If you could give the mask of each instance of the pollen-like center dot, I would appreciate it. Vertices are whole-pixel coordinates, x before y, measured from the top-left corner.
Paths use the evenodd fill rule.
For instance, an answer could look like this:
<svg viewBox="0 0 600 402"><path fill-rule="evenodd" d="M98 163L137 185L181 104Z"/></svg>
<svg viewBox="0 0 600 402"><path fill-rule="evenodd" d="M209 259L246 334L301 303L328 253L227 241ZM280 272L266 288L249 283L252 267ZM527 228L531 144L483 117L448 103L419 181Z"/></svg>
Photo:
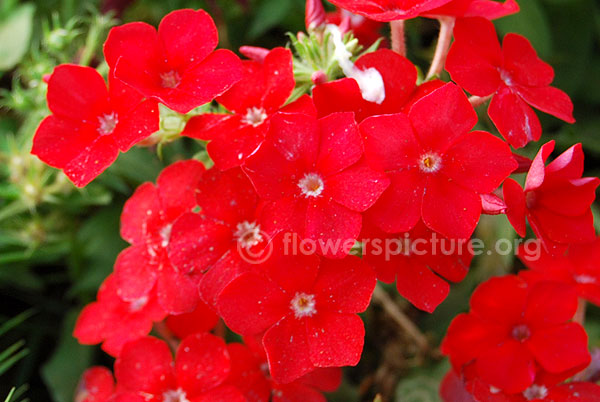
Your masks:
<svg viewBox="0 0 600 402"><path fill-rule="evenodd" d="M244 221L237 224L236 229L234 235L238 242L241 247L246 249L254 246L260 243L264 239L261 233L260 226L255 222Z"/></svg>
<svg viewBox="0 0 600 402"><path fill-rule="evenodd" d="M132 312L137 312L144 308L148 301L148 297L147 296L143 296L139 298L134 300L129 303L129 311Z"/></svg>
<svg viewBox="0 0 600 402"><path fill-rule="evenodd" d="M527 325L523 324L521 324L514 327L513 326L512 332L511 334L514 339L520 342L523 342L527 340L531 336L531 332Z"/></svg>
<svg viewBox="0 0 600 402"><path fill-rule="evenodd" d="M316 306L315 295L307 294L302 292L298 292L290 302L290 307L294 313L296 318L310 317L316 313L315 304Z"/></svg>
<svg viewBox="0 0 600 402"><path fill-rule="evenodd" d="M523 392L523 396L528 400L542 399L545 398L548 394L548 389L543 385L538 385L534 384L528 388L524 391Z"/></svg>
<svg viewBox="0 0 600 402"><path fill-rule="evenodd" d="M242 120L242 122L248 125L252 125L254 127L260 126L264 122L268 116L266 112L263 108L252 107L247 109L247 113Z"/></svg>
<svg viewBox="0 0 600 402"><path fill-rule="evenodd" d="M112 113L103 115L98 117L99 125L97 131L102 135L108 135L112 133L116 127L118 123L118 117L116 113L112 112Z"/></svg>
<svg viewBox="0 0 600 402"><path fill-rule="evenodd" d="M181 389L176 389L178 390L169 390L163 393L163 402L189 402L189 401L185 392Z"/></svg>
<svg viewBox="0 0 600 402"><path fill-rule="evenodd" d="M319 174L313 173L308 173L298 182L298 186L305 197L318 197L322 192L324 188L324 183L322 179Z"/></svg>
<svg viewBox="0 0 600 402"><path fill-rule="evenodd" d="M163 227L159 232L161 240L161 245L163 248L167 247L169 243L172 230L172 224L168 224Z"/></svg>
<svg viewBox="0 0 600 402"><path fill-rule="evenodd" d="M420 157L420 162L419 166L422 171L428 173L433 173L438 171L441 167L441 158L438 154L434 153L426 153Z"/></svg>
<svg viewBox="0 0 600 402"><path fill-rule="evenodd" d="M164 88L168 88L172 89L177 87L180 83L181 79L179 75L176 71L173 70L160 74L161 82L161 86Z"/></svg>

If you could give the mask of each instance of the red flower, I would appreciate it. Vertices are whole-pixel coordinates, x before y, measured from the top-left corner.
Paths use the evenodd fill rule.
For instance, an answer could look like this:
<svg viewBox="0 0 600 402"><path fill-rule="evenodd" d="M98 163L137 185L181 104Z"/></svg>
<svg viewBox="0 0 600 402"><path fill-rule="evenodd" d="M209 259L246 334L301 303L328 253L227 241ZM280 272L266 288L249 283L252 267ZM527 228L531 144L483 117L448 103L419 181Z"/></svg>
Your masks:
<svg viewBox="0 0 600 402"><path fill-rule="evenodd" d="M399 114L370 117L361 123L360 129L365 138L365 153L368 161L374 165L380 165L386 172L392 184L366 215L379 227L386 232L397 233L411 230L421 218L427 227L449 238L468 238L474 230L482 210L481 194L493 192L517 166L508 147L504 142L488 133L479 131L469 132L478 118L463 92L455 85L450 83L429 94L413 105L408 115Z"/></svg>
<svg viewBox="0 0 600 402"><path fill-rule="evenodd" d="M168 316L165 321L167 328L176 336L181 339L193 334L211 331L217 324L219 318L216 314L208 305L201 301L200 301L192 312Z"/></svg>
<svg viewBox="0 0 600 402"><path fill-rule="evenodd" d="M114 380L111 371L104 367L98 366L87 369L83 374L75 392L75 402L108 402L114 391Z"/></svg>
<svg viewBox="0 0 600 402"><path fill-rule="evenodd" d="M502 3L492 0L451 0L450 2L438 8L427 11L422 15L433 17L445 16L462 17L482 17L491 20L499 18L519 12L519 6L515 0L506 0Z"/></svg>
<svg viewBox="0 0 600 402"><path fill-rule="evenodd" d="M440 387L440 394L444 402L526 402L530 401L543 402L600 402L600 386L590 382L570 382L558 385L534 384L521 393L515 394L507 394L491 387L479 379L466 380L462 378L451 369L444 378Z"/></svg>
<svg viewBox="0 0 600 402"><path fill-rule="evenodd" d="M518 234L524 237L526 233L526 217L536 236L543 242L547 250L553 252L564 250L565 244L591 242L596 238L593 223L593 217L590 207L595 198L595 190L600 183L600 179L593 177L582 178L584 159L581 143L574 145L545 167L545 163L554 148L554 141L550 141L541 147L528 172L524 190L512 179L507 180L503 187L504 198L507 206L506 215Z"/></svg>
<svg viewBox="0 0 600 402"><path fill-rule="evenodd" d="M531 252L532 244L521 245L518 250L518 256L529 270L520 271L519 275L525 279L530 284L546 280L561 282L575 286L578 296L600 306L600 267L597 263L600 259L600 238L591 243L572 244L565 255L553 255L545 251L539 241L535 245L535 252Z"/></svg>
<svg viewBox="0 0 600 402"><path fill-rule="evenodd" d="M222 171L212 167L199 181L196 202L200 209L198 213L190 212L183 215L174 223L169 246L169 257L177 269L184 271L201 272L212 271L221 260L240 260L240 255L252 255L253 251L262 248L268 240L256 217L256 211L258 204L258 196L248 179L239 168ZM221 281L226 274L223 272L214 280ZM207 303L212 306L211 298L204 298Z"/></svg>
<svg viewBox="0 0 600 402"><path fill-rule="evenodd" d="M231 329L243 335L258 335L264 333L262 340L267 356L270 372L274 381L285 384L294 381L318 367L337 367L357 364L363 347L364 329L362 321L356 313L364 311L368 306L376 281L372 270L357 257L349 256L341 260L321 259L315 255L294 254L286 247L284 242L282 247L276 247L273 255L255 271L243 273L226 286L219 296L217 303L220 314Z"/></svg>
<svg viewBox="0 0 600 402"><path fill-rule="evenodd" d="M329 0L334 4L339 7L364 16L374 20L386 22L394 20L405 19L410 19L416 17L425 12L441 6L449 2L450 0L353 0Z"/></svg>
<svg viewBox="0 0 600 402"><path fill-rule="evenodd" d="M292 55L289 49L275 48L268 53L262 62L247 60L243 61L244 73L243 78L223 95L218 98L218 102L235 114L203 114L195 116L188 122L182 134L191 137L210 141L207 147L208 153L220 169L227 169L241 165L247 156L251 154L263 140L268 129L270 117L281 108L290 96L294 88L295 84L293 73Z"/></svg>
<svg viewBox="0 0 600 402"><path fill-rule="evenodd" d="M119 294L115 276L109 275L99 289L96 301L86 306L81 312L76 323L73 335L80 343L92 345L103 342L102 349L112 356L118 356L124 344L130 341L138 339L146 335L151 331L153 323L163 320L166 314L157 302L156 289L139 299L128 302L122 300Z"/></svg>
<svg viewBox="0 0 600 402"><path fill-rule="evenodd" d="M121 236L132 245L120 254L115 265L115 274L118 280L120 296L125 300L133 300L147 296L151 289L156 288L159 303L170 315L193 311L199 298L197 288L198 272L192 269L174 268L167 255L167 248L170 244L173 225L177 218L192 210L196 205L195 192L205 171L204 165L200 161L188 160L174 163L162 171L157 180L157 185L146 183L139 186L133 195L125 204L121 218Z"/></svg>
<svg viewBox="0 0 600 402"><path fill-rule="evenodd" d="M520 35L510 33L505 36L501 49L493 23L483 18L470 18L457 20L454 30L455 41L450 49L446 64L446 68L455 82L473 95L484 96L494 95L488 109L488 114L502 135L515 148L523 147L530 141L539 139L541 135L541 128L539 120L529 105L571 123L575 121L572 115L573 107L571 100L562 90L549 86L555 76L552 67L540 59L528 40Z"/></svg>
<svg viewBox="0 0 600 402"><path fill-rule="evenodd" d="M264 209L265 229L267 233L290 230L299 233L302 237L316 242L318 252L328 256L341 257L347 254L360 231L362 218L361 213L370 207L387 187L389 183L384 174L369 167L362 161L363 145L352 113L336 113L318 120L312 116L296 113L279 113L272 118L269 132L265 141L255 153L247 159L243 167L259 195L269 202Z"/></svg>
<svg viewBox="0 0 600 402"><path fill-rule="evenodd" d="M327 402L322 393L323 391L332 392L338 388L341 382L342 373L340 368L319 368L288 384L279 384L271 380L267 367L267 358L261 345L255 342L249 342L248 345L233 343L228 345L228 350L231 357L232 367L227 383L233 385L242 392L249 402L285 402L289 401L306 402Z"/></svg>
<svg viewBox="0 0 600 402"><path fill-rule="evenodd" d="M473 255L466 242L450 240L438 235L427 228L423 223L419 222L410 232L397 234L389 234L380 230L373 225L366 225L361 235L363 243L363 258L376 271L378 279L386 283L392 283L396 281L398 292L416 307L431 313L446 297L450 289L449 285L443 278L455 282L461 281L466 276Z"/></svg>
<svg viewBox="0 0 600 402"><path fill-rule="evenodd" d="M348 10L338 9L334 12L330 12L326 14L326 23L338 25L342 33L351 32L363 47L367 48L377 41L378 39L382 38L382 29L386 24L381 22L372 20L368 18L346 11ZM384 38L381 42L379 48L389 47L388 41Z"/></svg>
<svg viewBox="0 0 600 402"><path fill-rule="evenodd" d="M116 160L119 151L125 152L135 144L159 129L159 119L157 103L149 100L143 101L142 96L132 89L113 78L109 78L110 87L108 90L102 76L93 68L66 64L56 67L49 81L47 96L48 106L52 114L44 119L36 131L33 141L32 153L49 165L61 169L77 187L83 187L99 175Z"/></svg>
<svg viewBox="0 0 600 402"><path fill-rule="evenodd" d="M590 361L590 355L587 349L587 336L580 324L569 322L577 308L577 297L572 287L553 282L542 282L529 289L524 281L515 276L506 276L491 279L479 286L472 295L470 303L471 309L469 313L461 314L454 319L442 344L442 351L449 356L455 370L460 371L463 366L473 362L477 378L507 393L523 392L532 385L540 369L556 375L567 371L583 369Z"/></svg>
<svg viewBox="0 0 600 402"><path fill-rule="evenodd" d="M210 402L221 401L242 402L246 400L236 388L223 384L229 374L231 365L226 346L223 340L211 334L204 333L189 336L182 341L177 350L174 363L168 345L159 339L147 337L128 343L115 363L115 375L120 395L119 401L146 401L181 402L185 401L196 402Z"/></svg>
<svg viewBox="0 0 600 402"><path fill-rule="evenodd" d="M367 117L380 114L398 113L411 98L416 88L417 74L416 68L409 60L395 52L387 49L381 49L377 51L365 54L357 60L354 66L360 70L375 69L380 74L383 81L385 98L380 104L364 99L357 81L353 78L344 78L331 82L318 85L313 89L313 95L319 118L335 112L355 112L356 121L360 122Z"/></svg>
<svg viewBox="0 0 600 402"><path fill-rule="evenodd" d="M157 32L155 28L145 23L137 22L130 23L111 29L104 47L104 54L107 62L116 77L140 91L144 96L151 97L180 113L187 113L192 109L208 102L225 91L242 78L241 60L229 50L214 50L218 42L218 33L212 18L203 10L184 9L172 12L163 18Z"/></svg>

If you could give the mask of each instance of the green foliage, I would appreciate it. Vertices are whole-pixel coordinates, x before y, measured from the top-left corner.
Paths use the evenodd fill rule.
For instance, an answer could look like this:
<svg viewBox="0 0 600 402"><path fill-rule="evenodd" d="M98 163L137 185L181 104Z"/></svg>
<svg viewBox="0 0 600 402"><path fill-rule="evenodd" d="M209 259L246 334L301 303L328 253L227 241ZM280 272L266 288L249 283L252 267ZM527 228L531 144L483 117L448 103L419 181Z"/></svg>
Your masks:
<svg viewBox="0 0 600 402"><path fill-rule="evenodd" d="M0 10L0 72L12 69L20 62L28 50L33 28L33 18L35 7L31 4L18 5L13 1L6 1Z"/></svg>

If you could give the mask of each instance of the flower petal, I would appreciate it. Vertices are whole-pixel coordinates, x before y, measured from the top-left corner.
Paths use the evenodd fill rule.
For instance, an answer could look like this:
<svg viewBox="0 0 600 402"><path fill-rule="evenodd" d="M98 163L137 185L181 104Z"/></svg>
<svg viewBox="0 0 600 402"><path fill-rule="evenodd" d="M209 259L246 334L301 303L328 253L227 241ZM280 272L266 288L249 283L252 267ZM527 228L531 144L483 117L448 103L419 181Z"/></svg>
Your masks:
<svg viewBox="0 0 600 402"><path fill-rule="evenodd" d="M535 331L529 341L528 346L536 359L544 369L552 373L559 373L581 365L584 366L590 362L591 358L587 347L588 339L585 330L578 323L567 323L565 324L541 330Z"/></svg>
<svg viewBox="0 0 600 402"><path fill-rule="evenodd" d="M540 139L542 129L538 118L534 111L517 95L507 88L502 88L491 100L488 110L489 117L502 135L514 148L521 148L531 141L536 141Z"/></svg>
<svg viewBox="0 0 600 402"><path fill-rule="evenodd" d="M359 316L355 314L340 314L324 312L320 312L312 318L307 319L308 349L311 362L316 366L321 367L330 367L353 366L359 362L363 347L364 339L364 324Z"/></svg>

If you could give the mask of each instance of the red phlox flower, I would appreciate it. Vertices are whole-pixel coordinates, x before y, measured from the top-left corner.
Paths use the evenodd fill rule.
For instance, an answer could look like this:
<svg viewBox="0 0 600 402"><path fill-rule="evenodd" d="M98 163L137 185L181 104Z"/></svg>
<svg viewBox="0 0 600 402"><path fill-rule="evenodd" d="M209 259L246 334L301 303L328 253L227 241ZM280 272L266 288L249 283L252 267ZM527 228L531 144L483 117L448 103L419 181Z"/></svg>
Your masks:
<svg viewBox="0 0 600 402"><path fill-rule="evenodd" d="M451 0L330 0L330 2L339 7L364 16L377 21L385 22L403 19L410 19L416 17L425 12L441 6L449 2Z"/></svg>
<svg viewBox="0 0 600 402"><path fill-rule="evenodd" d="M270 374L275 382L285 384L296 380L318 367L338 367L357 364L361 355L364 339L364 326L357 313L364 311L368 306L376 281L375 276L370 267L357 257L349 256L344 259L331 260L301 253L294 255L292 242L286 243L284 237L282 242L277 243L270 258L253 271L244 273L228 284L218 297L217 305L220 313L230 329L243 335L259 335L263 333L262 342L266 351Z"/></svg>
<svg viewBox="0 0 600 402"><path fill-rule="evenodd" d="M566 372L579 371L590 363L590 355L587 348L587 336L582 326L570 321L577 309L577 297L573 287L554 282L541 282L529 288L521 278L511 275L490 279L479 286L471 297L469 313L460 314L452 321L442 345L442 352L449 356L453 366L459 373L465 365L473 363L476 376L486 383L509 394L523 392L533 384L537 374L542 370L557 375Z"/></svg>
<svg viewBox="0 0 600 402"><path fill-rule="evenodd" d="M457 20L454 30L455 41L450 49L446 63L446 68L455 82L472 94L483 97L493 95L488 110L488 114L504 138L515 148L524 147L528 142L540 140L541 126L539 120L531 106L570 123L575 121L572 114L574 106L566 93L550 85L555 75L552 67L540 59L527 39L519 35L510 33L505 36L501 48L493 23L483 18L466 18Z"/></svg>
<svg viewBox="0 0 600 402"><path fill-rule="evenodd" d="M491 20L499 18L519 12L519 6L515 0L507 0L501 2L490 0L451 0L450 2L440 7L427 11L421 15L436 18L441 16L462 17L482 17Z"/></svg>
<svg viewBox="0 0 600 402"><path fill-rule="evenodd" d="M537 382L526 389L526 390L516 394L507 394L485 383L480 379L476 377L472 379L466 378L461 378L454 370L450 370L444 378L440 387L440 395L444 402L528 402L532 401L539 402L596 402L600 401L600 386L590 382L571 382L559 384L546 384Z"/></svg>
<svg viewBox="0 0 600 402"><path fill-rule="evenodd" d="M519 247L517 255L529 270L520 271L519 275L529 283L533 283L546 280L551 280L565 283L575 286L578 296L596 305L600 305L600 267L597 263L600 259L600 238L591 243L575 244L570 246L566 254L560 255L554 255L544 250L541 242L524 244Z"/></svg>
<svg viewBox="0 0 600 402"><path fill-rule="evenodd" d="M184 9L171 12L163 18L157 30L150 25L142 22L135 22L112 28L104 45L104 54L107 62L116 77L138 90L145 96L154 98L173 110L184 114L195 108L210 101L227 90L242 77L241 61L232 51L222 49L214 51L218 42L217 29L211 17L203 10Z"/></svg>
<svg viewBox="0 0 600 402"><path fill-rule="evenodd" d="M327 13L326 16L326 23L338 25L342 33L351 32L363 47L367 48L377 41L378 39L382 38L382 30L385 24L379 21L375 21L360 15L352 13L343 9L337 9L336 11ZM379 48L385 48L389 47L388 40L384 38L380 43Z"/></svg>
<svg viewBox="0 0 600 402"><path fill-rule="evenodd" d="M156 286L159 304L170 314L176 314L193 311L199 298L197 287L200 272L184 267L175 267L168 258L167 249L170 243L173 225L177 218L192 210L196 205L195 192L205 171L204 164L195 160L178 161L164 169L159 176L156 185L148 182L139 186L133 195L125 204L121 218L121 237L133 245L120 253L115 264L115 274L118 280L120 295L124 300L133 300L146 296L151 289Z"/></svg>
<svg viewBox="0 0 600 402"><path fill-rule="evenodd" d="M75 392L75 402L108 402L112 396L115 388L112 372L107 368L99 366L88 368L82 375L80 381Z"/></svg>
<svg viewBox="0 0 600 402"><path fill-rule="evenodd" d="M546 166L546 162L554 148L554 141L550 141L541 147L528 172L524 189L515 181L511 179L506 180L503 187L504 200L507 206L506 214L510 222L520 236L526 236L526 219L547 250L554 253L563 251L569 243L581 243L594 241L596 237L593 222L593 216L590 207L595 198L595 191L600 183L600 179L593 177L582 177L584 165L584 155L580 144L574 145Z"/></svg>
<svg viewBox="0 0 600 402"><path fill-rule="evenodd" d="M431 313L446 297L450 289L449 285L444 279L454 282L459 282L466 276L473 254L467 241L459 241L447 239L428 229L423 223L419 222L410 232L397 234L389 234L382 231L371 224L365 223L361 236L363 243L363 258L375 271L379 280L386 283L392 283L396 281L398 292L416 307Z"/></svg>
<svg viewBox="0 0 600 402"><path fill-rule="evenodd" d="M421 218L427 227L449 238L468 238L473 233L482 211L481 195L493 192L517 166L506 143L486 132L478 131L470 132L478 118L463 92L456 85L449 83L426 96L413 105L408 115L398 114L371 117L360 123L360 129L365 139L365 154L368 162L385 170L391 182L390 186L377 202L366 214L373 223L386 232L396 233L410 231Z"/></svg>
<svg viewBox="0 0 600 402"><path fill-rule="evenodd" d="M213 310L208 305L201 301L200 301L192 312L168 316L165 321L167 328L176 336L180 339L182 339L190 335L198 333L209 332L217 325L219 318Z"/></svg>
<svg viewBox="0 0 600 402"><path fill-rule="evenodd" d="M112 356L118 356L124 344L130 341L138 339L146 335L151 331L153 322L163 321L166 314L157 302L156 290L154 288L149 294L128 302L121 299L115 276L111 273L100 287L97 297L97 301L89 304L81 311L72 334L80 343L89 345L102 343L102 349Z"/></svg>
<svg viewBox="0 0 600 402"><path fill-rule="evenodd" d="M357 81L353 78L344 78L334 81L318 85L313 88L313 97L319 118L335 112L354 112L357 121L359 122L370 116L384 114L397 113L401 111L404 105L410 101L415 91L417 78L417 71L415 66L406 58L388 49L381 49L361 56L356 62L354 66L360 70L375 69L380 74L383 81L385 97L381 103L372 102L364 99Z"/></svg>
<svg viewBox="0 0 600 402"><path fill-rule="evenodd" d="M103 77L94 68L65 64L56 67L49 80L47 96L48 106L52 114L44 119L36 131L33 141L32 153L49 165L61 169L77 187L83 187L99 175L116 160L119 151L126 152L135 144L159 129L158 105L155 101L143 100L140 94L112 77L110 77L108 90Z"/></svg>
<svg viewBox="0 0 600 402"><path fill-rule="evenodd" d="M203 298L210 306L214 306L214 299L222 287L240 271L245 258L260 257L260 252L268 243L268 238L256 216L256 212L259 202L257 194L246 176L239 167L223 171L212 167L202 178L199 183L196 201L200 209L198 213L190 212L181 216L174 224L169 245L169 256L175 267L183 271L206 272L202 278L200 288L203 292Z"/></svg>
<svg viewBox="0 0 600 402"><path fill-rule="evenodd" d="M264 209L265 232L274 234L280 231L292 231L316 243L317 250L320 254L335 257L342 257L347 254L360 232L362 217L361 213L371 207L389 183L383 172L372 169L364 161L362 140L352 113L335 113L318 120L314 117L298 113L279 113L272 118L270 130L265 141L255 153L247 159L243 167L259 195L268 202Z"/></svg>
<svg viewBox="0 0 600 402"><path fill-rule="evenodd" d="M191 137L210 141L207 147L208 153L220 169L227 169L241 165L247 156L251 154L263 140L268 129L270 117L281 108L290 96L295 86L291 50L282 48L275 48L268 53L262 62L251 60L242 61L244 70L243 79L216 100L234 114L203 114L192 117L188 122L182 134Z"/></svg>
<svg viewBox="0 0 600 402"><path fill-rule="evenodd" d="M267 358L262 346L256 341L245 344L235 343L229 344L228 348L232 363L232 368L227 383L233 385L243 393L249 402L327 402L322 392L333 392L339 387L342 377L341 369L336 367L328 368L318 368L295 381L287 384L279 384L271 380L268 370Z"/></svg>
<svg viewBox="0 0 600 402"><path fill-rule="evenodd" d="M168 345L161 340L151 337L145 337L127 344L115 363L115 375L120 396L119 402L133 401L180 402L243 402L247 399L233 386L223 384L230 372L231 364L226 345L222 339L208 333L189 335L182 341L177 349L174 363Z"/></svg>

